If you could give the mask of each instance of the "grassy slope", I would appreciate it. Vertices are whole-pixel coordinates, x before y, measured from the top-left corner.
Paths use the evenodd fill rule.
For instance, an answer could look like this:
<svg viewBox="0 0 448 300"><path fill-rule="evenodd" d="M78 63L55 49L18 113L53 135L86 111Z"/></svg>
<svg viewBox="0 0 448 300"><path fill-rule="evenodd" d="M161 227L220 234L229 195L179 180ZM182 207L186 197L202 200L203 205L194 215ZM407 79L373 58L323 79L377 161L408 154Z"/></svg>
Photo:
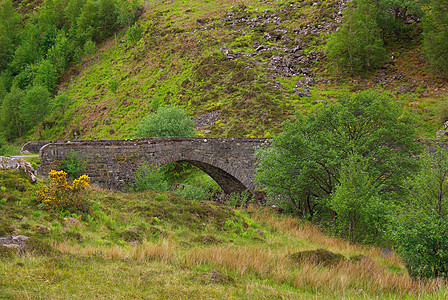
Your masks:
<svg viewBox="0 0 448 300"><path fill-rule="evenodd" d="M332 101L341 93L372 87L385 91L416 115L418 129L422 137L432 137L441 126L435 120L436 104L445 93L446 81L438 79L424 71L425 67L421 59L421 46L418 37L415 42L408 41L387 45L393 62L386 68L365 76L352 78L326 72L326 58L294 65L311 69L315 80L310 97L300 97L293 92L296 82L304 78L304 74L288 77L276 72L270 64L272 57L289 55L283 49L292 49L298 45L300 49L295 53L307 56L325 49L326 31L307 34L305 28L322 25L332 30L337 26L330 22L337 11L339 1L325 0L314 6L312 2L211 0L207 1L145 1L145 12L137 23L144 28L144 38L136 45L136 53L123 31L103 44L95 55L84 58L83 63L67 72L60 88L68 91L75 100L74 104L62 118L57 111L47 120L54 125L45 131L43 139L73 138L72 131L79 131L82 138L130 138L143 117L162 104L176 104L186 108L193 117L219 109L221 120L209 128L212 136L270 136L279 131L281 122L299 112L308 112L320 107L321 100ZM229 61L220 50L224 45L237 54L237 58ZM116 96L108 90L108 83L117 79L120 83ZM257 42L271 48L263 51L255 51ZM272 20L264 24L249 20L264 17ZM282 84L282 89L273 88L277 84ZM289 39L284 40L280 38L286 35ZM279 18L276 24L272 19Z"/></svg>
<svg viewBox="0 0 448 300"><path fill-rule="evenodd" d="M274 211L254 207L247 209L233 210L216 204L185 201L171 193L158 194L151 192L127 194L93 190L88 195L94 206L92 214L81 216L72 214L80 223L67 221L68 214L52 213L40 210L33 200L33 192L39 187L29 185L19 173L1 172L0 185L7 187L1 196L7 199L6 204L0 204L0 236L6 236L12 233L33 236L57 249L59 254L36 255L32 253L6 258L0 254L0 299L66 299L123 298L212 299L235 298L260 299L283 298L294 299L317 298L321 299L362 298L394 299L401 298L447 298L448 292L435 281L425 283L411 280L399 259L393 254L386 254L380 248L358 246L324 235L319 228L286 216L280 216ZM357 262L344 262L328 267L305 262L295 265L287 256L292 253L319 248L324 248L348 257L361 254L367 256Z"/></svg>

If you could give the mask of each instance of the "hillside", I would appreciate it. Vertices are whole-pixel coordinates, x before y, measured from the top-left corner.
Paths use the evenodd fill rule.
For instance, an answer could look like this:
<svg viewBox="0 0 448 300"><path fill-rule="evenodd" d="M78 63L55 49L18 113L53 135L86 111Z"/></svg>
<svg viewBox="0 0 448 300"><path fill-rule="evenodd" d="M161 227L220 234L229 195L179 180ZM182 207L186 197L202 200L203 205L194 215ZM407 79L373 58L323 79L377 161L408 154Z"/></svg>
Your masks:
<svg viewBox="0 0 448 300"><path fill-rule="evenodd" d="M255 299L342 299L363 299L367 298L388 299L442 299L447 297L447 290L436 280L423 281L411 280L399 258L388 249L355 245L324 234L320 228L292 217L280 215L274 210L251 205L247 208L236 209L210 202L187 201L172 193L157 193L149 191L141 193L124 193L89 189L87 196L90 206L90 214L44 210L37 202L33 193L44 185L31 186L23 173L2 171L0 178L0 236L17 235L32 237L23 247L21 256L0 245L0 299L88 299L99 298L116 299L120 298L213 299L232 298ZM306 257L316 249L326 249L334 254L320 250L321 255Z"/></svg>
<svg viewBox="0 0 448 300"><path fill-rule="evenodd" d="M133 138L135 126L148 114L161 105L175 104L187 109L191 116L199 119L200 132L212 136L241 137L268 137L280 131L280 123L296 114L313 111L326 102L335 100L339 94L370 88L378 89L387 93L415 115L419 136L432 138L442 125L437 116L440 104L446 93L446 81L426 71L421 42L419 24L414 24L415 32L405 39L393 41L386 45L389 59L380 70L354 77L329 71L325 54L328 35L340 25L345 2L328 0L319 2L268 1L150 1L143 4L144 11L136 23L143 29L143 36L134 47L124 30L100 45L96 53L90 56L85 56L80 64L71 68L64 76L57 90L66 90L75 101L62 117L59 111L46 118L44 136L32 135L29 139L71 139L75 136L86 139ZM109 88L111 82L118 82L119 86L115 95Z"/></svg>

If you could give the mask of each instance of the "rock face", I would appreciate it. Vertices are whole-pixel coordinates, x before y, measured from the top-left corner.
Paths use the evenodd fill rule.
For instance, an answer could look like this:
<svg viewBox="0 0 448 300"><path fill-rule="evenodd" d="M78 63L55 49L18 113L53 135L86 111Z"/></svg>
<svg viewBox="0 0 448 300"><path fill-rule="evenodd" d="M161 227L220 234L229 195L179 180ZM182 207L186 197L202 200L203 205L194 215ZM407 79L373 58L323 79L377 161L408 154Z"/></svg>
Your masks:
<svg viewBox="0 0 448 300"><path fill-rule="evenodd" d="M23 159L21 158L12 158L0 156L0 170L12 170L23 169L27 175L30 183L34 184L37 180L35 175L35 171L31 164Z"/></svg>

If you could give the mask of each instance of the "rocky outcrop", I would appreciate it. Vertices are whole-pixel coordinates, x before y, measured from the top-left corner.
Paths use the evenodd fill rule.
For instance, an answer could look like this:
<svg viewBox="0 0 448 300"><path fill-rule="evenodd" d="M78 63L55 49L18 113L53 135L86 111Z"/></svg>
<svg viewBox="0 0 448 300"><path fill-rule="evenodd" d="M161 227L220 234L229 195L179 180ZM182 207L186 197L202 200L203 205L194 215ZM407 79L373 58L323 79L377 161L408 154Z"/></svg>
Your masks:
<svg viewBox="0 0 448 300"><path fill-rule="evenodd" d="M13 158L0 156L0 171L3 170L12 170L23 169L27 175L29 180L29 182L33 184L37 182L37 179L35 175L35 170L30 163L21 158Z"/></svg>

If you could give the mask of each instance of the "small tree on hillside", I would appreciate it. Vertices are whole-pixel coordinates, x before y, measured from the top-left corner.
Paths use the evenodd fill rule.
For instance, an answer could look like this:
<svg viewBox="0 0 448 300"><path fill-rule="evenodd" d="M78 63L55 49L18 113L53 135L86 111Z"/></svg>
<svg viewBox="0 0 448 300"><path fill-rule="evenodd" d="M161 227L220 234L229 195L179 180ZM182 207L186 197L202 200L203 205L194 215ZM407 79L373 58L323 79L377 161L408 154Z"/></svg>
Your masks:
<svg viewBox="0 0 448 300"><path fill-rule="evenodd" d="M339 99L338 103L325 105L319 112L308 115L298 115L294 122L286 121L283 125L283 132L274 138L271 147L260 148L255 152L260 164L257 169L256 179L265 190L270 201L279 204L303 217L312 218L327 210L330 198L338 184L342 184L340 174L343 164L349 157L354 155L362 157L373 188L383 187L378 192L385 199L393 196L400 191L400 183L416 165L411 157L418 146L414 142L415 132L400 108L385 96L371 91L367 91L352 96L346 95Z"/></svg>
<svg viewBox="0 0 448 300"><path fill-rule="evenodd" d="M436 153L424 153L419 160L420 169L418 173L409 179L408 187L410 192L406 203L399 208L399 212L391 223L390 230L392 239L399 254L404 260L410 275L417 277L448 277L448 154L448 150L436 145Z"/></svg>
<svg viewBox="0 0 448 300"><path fill-rule="evenodd" d="M142 38L143 32L142 28L140 26L134 25L128 28L127 35L129 40L132 44L134 49L134 57L136 57L136 48L137 44L140 40Z"/></svg>
<svg viewBox="0 0 448 300"><path fill-rule="evenodd" d="M166 136L189 137L195 135L194 124L193 122L186 112L182 108L175 106L165 106L159 108L155 114L154 113L147 116L138 127L136 131L136 138L159 137Z"/></svg>
<svg viewBox="0 0 448 300"><path fill-rule="evenodd" d="M386 58L386 52L381 37L380 30L376 21L376 7L370 2L366 0L356 0L349 4L344 13L343 24L339 31L333 33L327 43L327 57L330 62L334 64L337 69L357 73L366 70L371 70L380 67L383 62Z"/></svg>
<svg viewBox="0 0 448 300"><path fill-rule="evenodd" d="M448 0L434 0L432 5L425 18L423 29L425 57L434 72L440 71L444 72L448 70Z"/></svg>
<svg viewBox="0 0 448 300"><path fill-rule="evenodd" d="M31 125L36 125L39 135L42 136L41 128L40 123L48 112L50 108L50 99L51 93L42 85L35 85L26 91L26 94L20 107L21 117L27 122Z"/></svg>
<svg viewBox="0 0 448 300"><path fill-rule="evenodd" d="M108 86L110 91L114 94L115 101L116 103L117 97L117 93L120 83L118 80L114 79L113 78L110 82L109 80L109 84Z"/></svg>

